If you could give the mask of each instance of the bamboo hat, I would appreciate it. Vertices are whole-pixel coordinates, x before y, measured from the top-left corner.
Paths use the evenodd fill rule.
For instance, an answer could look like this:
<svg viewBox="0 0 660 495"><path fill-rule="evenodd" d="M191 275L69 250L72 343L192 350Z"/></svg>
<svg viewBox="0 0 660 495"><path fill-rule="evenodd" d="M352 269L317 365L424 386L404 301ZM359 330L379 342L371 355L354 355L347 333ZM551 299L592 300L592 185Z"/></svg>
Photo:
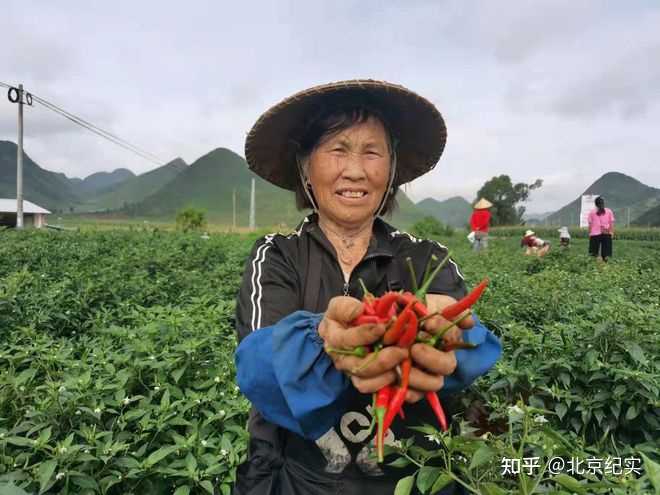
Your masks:
<svg viewBox="0 0 660 495"><path fill-rule="evenodd" d="M487 209L492 207L493 205L491 202L484 198L480 198L476 204L475 202L474 209Z"/></svg>
<svg viewBox="0 0 660 495"><path fill-rule="evenodd" d="M447 131L443 118L435 106L428 100L402 86L386 82L367 79L358 79L335 82L314 87L301 91L283 100L265 112L252 127L246 139L245 155L250 169L265 180L285 189L294 190L299 179L296 160L300 140L312 119L328 109L350 105L364 105L376 109L382 114L391 133L396 138L397 167L394 182L395 186L411 181L432 169L438 161L445 147Z"/></svg>
<svg viewBox="0 0 660 495"><path fill-rule="evenodd" d="M536 234L535 233L535 232L531 230L527 230L524 235L524 237L528 237Z"/></svg>

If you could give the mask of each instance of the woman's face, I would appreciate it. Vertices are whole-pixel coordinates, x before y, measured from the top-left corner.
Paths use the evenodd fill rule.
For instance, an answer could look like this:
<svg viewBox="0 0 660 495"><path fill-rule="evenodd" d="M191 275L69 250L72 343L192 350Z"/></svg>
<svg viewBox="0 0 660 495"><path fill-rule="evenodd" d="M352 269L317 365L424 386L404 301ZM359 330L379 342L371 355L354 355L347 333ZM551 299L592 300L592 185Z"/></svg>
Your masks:
<svg viewBox="0 0 660 495"><path fill-rule="evenodd" d="M386 131L382 123L377 119L370 117L365 122L356 124L347 129L323 139L311 154L308 175L319 211L319 215L338 224L346 226L358 226L373 217L384 195L388 185L390 162L390 156Z"/></svg>

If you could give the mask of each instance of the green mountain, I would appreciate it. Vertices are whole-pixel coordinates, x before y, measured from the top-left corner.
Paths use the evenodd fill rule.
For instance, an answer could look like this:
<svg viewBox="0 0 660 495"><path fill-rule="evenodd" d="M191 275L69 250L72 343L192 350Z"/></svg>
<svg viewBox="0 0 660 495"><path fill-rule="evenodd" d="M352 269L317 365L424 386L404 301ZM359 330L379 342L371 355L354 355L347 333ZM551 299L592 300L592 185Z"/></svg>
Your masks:
<svg viewBox="0 0 660 495"><path fill-rule="evenodd" d="M99 190L94 194L86 196L85 203L78 208L79 211L97 211L116 210L131 204L137 203L160 190L189 166L180 157L162 166L137 176L132 173L129 178Z"/></svg>
<svg viewBox="0 0 660 495"><path fill-rule="evenodd" d="M94 173L88 176L80 182L73 180L77 185L80 195L84 197L93 196L99 192L117 185L136 176L131 170L120 168L110 172L100 172Z"/></svg>
<svg viewBox="0 0 660 495"><path fill-rule="evenodd" d="M644 227L645 226L660 227L660 203L645 212L633 220L632 224Z"/></svg>
<svg viewBox="0 0 660 495"><path fill-rule="evenodd" d="M431 198L427 198L421 201L416 204L417 208L426 214L434 217L444 224L450 225L456 227L463 227L469 223L470 216L472 212L472 205L466 200L458 195L447 200L441 201Z"/></svg>
<svg viewBox="0 0 660 495"><path fill-rule="evenodd" d="M606 207L612 209L619 225L625 225L660 203L660 189L648 186L629 176L618 172L610 172L603 175L585 190L583 194L596 194L604 196ZM544 221L552 225L577 225L579 218L580 196L570 203L547 217Z"/></svg>
<svg viewBox="0 0 660 495"><path fill-rule="evenodd" d="M79 199L75 185L64 174L51 172L43 169L38 165L24 152L23 167L23 194L25 199L52 211L59 210L66 210L77 203ZM7 198L16 198L16 166L17 144L7 141L0 141L0 197Z"/></svg>
<svg viewBox="0 0 660 495"><path fill-rule="evenodd" d="M233 192L236 191L237 204L236 221L238 227L245 227L249 225L249 210L251 179L255 177L256 205L256 225L260 227L283 224L289 227L295 226L305 214L295 208L294 194L274 186L252 173L243 158L228 149L218 148L198 159L162 188L129 209L133 215L173 218L177 210L189 206L205 209L210 221L227 225L232 225L233 199ZM398 195L399 208L390 221L401 228L407 228L423 216L405 194Z"/></svg>

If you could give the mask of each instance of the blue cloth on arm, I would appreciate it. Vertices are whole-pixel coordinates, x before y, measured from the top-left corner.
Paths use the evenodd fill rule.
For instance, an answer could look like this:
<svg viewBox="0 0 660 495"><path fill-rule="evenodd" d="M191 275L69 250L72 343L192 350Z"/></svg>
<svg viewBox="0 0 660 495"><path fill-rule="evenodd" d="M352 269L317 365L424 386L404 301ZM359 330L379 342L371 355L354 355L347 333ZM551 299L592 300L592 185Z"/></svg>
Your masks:
<svg viewBox="0 0 660 495"><path fill-rule="evenodd" d="M258 329L243 339L235 353L237 381L242 392L252 403L265 419L311 440L319 438L337 423L347 407L347 392L350 386L348 378L334 367L333 362L323 349L323 343L317 332L318 325L323 315L298 310L271 326ZM452 393L468 386L477 378L488 371L501 355L501 343L473 314L475 324L474 328L463 332L464 341L478 345L473 350L456 350L457 368L453 374L445 378L445 385L440 393Z"/></svg>
<svg viewBox="0 0 660 495"><path fill-rule="evenodd" d="M334 367L333 362L323 349L323 342L318 335L317 328L323 315L298 310L274 325L254 331L241 342L235 354L238 385L243 393L267 420L312 440L319 438L337 423L346 408L346 392L350 385L348 378Z"/></svg>

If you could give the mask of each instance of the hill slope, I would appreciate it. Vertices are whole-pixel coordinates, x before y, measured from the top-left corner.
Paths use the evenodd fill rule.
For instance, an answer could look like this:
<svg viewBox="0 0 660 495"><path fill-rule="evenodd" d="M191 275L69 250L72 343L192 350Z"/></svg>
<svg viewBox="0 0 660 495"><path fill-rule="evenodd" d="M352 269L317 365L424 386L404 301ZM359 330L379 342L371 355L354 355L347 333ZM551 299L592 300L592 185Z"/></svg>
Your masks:
<svg viewBox="0 0 660 495"><path fill-rule="evenodd" d="M466 200L460 196L456 196L443 201L439 201L432 198L427 198L421 201L416 204L417 208L425 213L434 217L444 223L456 227L462 227L469 223L469 219L472 212L471 204Z"/></svg>
<svg viewBox="0 0 660 495"><path fill-rule="evenodd" d="M102 190L107 189L135 177L135 174L129 170L122 167L111 172L99 172L91 174L81 181L74 181L77 185L80 197L93 196Z"/></svg>
<svg viewBox="0 0 660 495"><path fill-rule="evenodd" d="M654 207L648 210L633 220L633 224L641 226L645 226L660 227L660 203Z"/></svg>
<svg viewBox="0 0 660 495"><path fill-rule="evenodd" d="M158 191L188 167L186 163L180 157L162 166L138 176L132 174L130 178L100 190L88 196L84 204L80 206L79 211L99 211L119 209L127 205L137 203Z"/></svg>
<svg viewBox="0 0 660 495"><path fill-rule="evenodd" d="M626 225L629 213L631 219L636 218L660 202L660 189L648 186L629 176L618 172L610 172L603 175L585 190L583 194L599 194L605 198L606 206L612 209L620 225ZM558 225L576 225L579 218L580 199L579 197L556 212L548 216L546 220L549 224Z"/></svg>
<svg viewBox="0 0 660 495"><path fill-rule="evenodd" d="M157 192L149 196L130 209L131 213L140 216L167 217L172 218L177 210L187 206L192 206L205 209L209 220L228 225L232 225L232 196L235 189L237 197L237 226L244 227L249 225L249 210L251 179L255 177L256 201L256 223L258 227L282 224L294 227L306 213L297 211L293 193L276 187L258 177L249 170L244 159L235 153L225 148L218 148L198 159ZM406 228L424 216L404 193L398 195L399 209L389 221L402 228Z"/></svg>
<svg viewBox="0 0 660 495"><path fill-rule="evenodd" d="M32 160L28 155L24 153L23 166L23 181L24 187L23 194L25 199L52 211L60 209L65 210L79 202L79 198L75 186L64 174L51 172L43 169ZM7 141L0 141L0 197L7 198L16 198L16 164L17 144Z"/></svg>

